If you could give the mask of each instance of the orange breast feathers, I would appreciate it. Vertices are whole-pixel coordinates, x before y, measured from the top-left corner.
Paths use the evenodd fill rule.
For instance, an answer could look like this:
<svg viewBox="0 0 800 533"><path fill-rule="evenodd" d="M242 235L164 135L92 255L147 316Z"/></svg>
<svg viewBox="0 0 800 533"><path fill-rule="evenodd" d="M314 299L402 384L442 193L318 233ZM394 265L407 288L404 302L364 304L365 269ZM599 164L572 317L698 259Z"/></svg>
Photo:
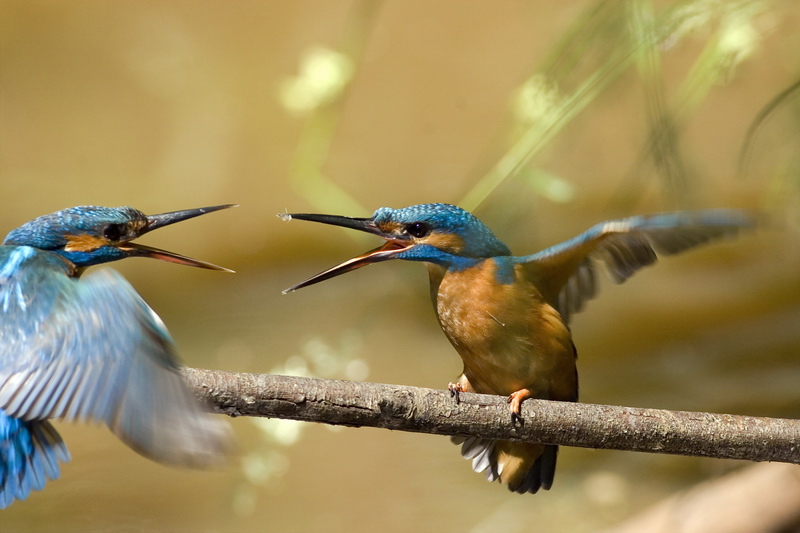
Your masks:
<svg viewBox="0 0 800 533"><path fill-rule="evenodd" d="M577 393L577 380L575 366L575 353L570 333L557 311L546 303L535 286L526 279L521 265L514 265L514 282L506 284L499 283L496 275L498 266L494 259L486 259L474 267L457 272L443 272L434 265L430 266L432 297L442 329L464 361L464 374L475 392L506 395L524 388L531 389L535 397L573 401Z"/></svg>

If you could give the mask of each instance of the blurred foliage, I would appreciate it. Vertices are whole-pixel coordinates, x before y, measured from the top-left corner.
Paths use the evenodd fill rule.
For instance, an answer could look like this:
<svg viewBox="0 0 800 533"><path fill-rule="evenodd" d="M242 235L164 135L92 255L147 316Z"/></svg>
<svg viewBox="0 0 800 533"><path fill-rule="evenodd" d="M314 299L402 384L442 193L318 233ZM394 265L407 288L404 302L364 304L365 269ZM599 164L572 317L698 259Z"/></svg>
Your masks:
<svg viewBox="0 0 800 533"><path fill-rule="evenodd" d="M694 0L672 3L659 11L660 2L634 0L591 4L575 20L530 77L521 84L511 102L512 117L509 144L491 169L455 203L469 210L474 210L507 180L518 177L536 193L554 202L568 202L574 199L574 189L569 180L534 166L533 160L564 128L623 76L634 70L644 93L647 136L628 179L621 184L618 201L635 202L636 184L647 163L653 166L670 203L684 207L692 204L692 181L702 178L687 165L680 149L682 132L710 96L713 88L734 82L741 63L759 52L763 40L778 27L779 10L787 5L763 0ZM304 111L308 123L300 142L292 175L307 203L324 212L364 212L353 196L335 184L322 170L335 130L336 115L346 100L346 90L363 45L364 21L377 13L367 1L353 8L361 13L354 18L360 21L358 38L346 39L352 45L348 51L314 48L303 57L299 76L287 79L281 89L282 101L289 111ZM665 69L661 57L689 40L701 40L704 45L680 80ZM796 98L796 84L764 109L774 111L783 100ZM675 88L672 95L665 94L666 79ZM781 168L772 178L779 180L787 171ZM753 129L766 117L754 117ZM358 42L359 51L353 51L352 42Z"/></svg>

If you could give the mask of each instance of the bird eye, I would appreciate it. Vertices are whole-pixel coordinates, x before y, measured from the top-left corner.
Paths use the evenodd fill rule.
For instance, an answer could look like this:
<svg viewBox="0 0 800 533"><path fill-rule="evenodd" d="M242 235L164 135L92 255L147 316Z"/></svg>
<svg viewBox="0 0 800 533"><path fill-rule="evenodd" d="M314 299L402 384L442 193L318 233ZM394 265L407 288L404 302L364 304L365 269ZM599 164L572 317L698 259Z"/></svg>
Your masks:
<svg viewBox="0 0 800 533"><path fill-rule="evenodd" d="M427 236L430 232L430 228L427 224L420 222L414 222L406 225L404 229L407 233L413 237L417 238L421 238Z"/></svg>
<svg viewBox="0 0 800 533"><path fill-rule="evenodd" d="M108 224L103 230L103 236L107 239L111 241L120 241L127 233L125 225L121 224Z"/></svg>

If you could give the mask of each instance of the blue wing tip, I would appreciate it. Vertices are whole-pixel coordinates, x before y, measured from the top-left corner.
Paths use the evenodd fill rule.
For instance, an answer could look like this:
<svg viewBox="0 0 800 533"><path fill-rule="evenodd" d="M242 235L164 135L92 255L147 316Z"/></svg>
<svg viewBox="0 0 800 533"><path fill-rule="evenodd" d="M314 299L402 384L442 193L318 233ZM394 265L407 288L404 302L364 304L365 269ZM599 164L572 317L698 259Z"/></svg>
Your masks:
<svg viewBox="0 0 800 533"><path fill-rule="evenodd" d="M13 418L0 411L0 474L0 509L5 509L16 500L25 500L33 490L42 490L48 480L57 480L60 474L59 462L67 462L70 458L67 449L60 436L49 422L35 421L28 422Z"/></svg>

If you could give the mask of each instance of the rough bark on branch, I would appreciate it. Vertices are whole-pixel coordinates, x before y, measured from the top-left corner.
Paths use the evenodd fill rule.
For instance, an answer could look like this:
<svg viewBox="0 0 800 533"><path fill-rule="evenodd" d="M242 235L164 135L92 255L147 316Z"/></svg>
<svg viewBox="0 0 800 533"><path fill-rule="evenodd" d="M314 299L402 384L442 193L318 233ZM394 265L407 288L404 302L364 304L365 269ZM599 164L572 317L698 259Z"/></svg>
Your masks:
<svg viewBox="0 0 800 533"><path fill-rule="evenodd" d="M405 386L261 374L238 373L186 368L183 374L199 396L213 405L218 412L234 416L261 416L351 426L366 426L445 435L470 435L488 438L583 447L800 464L800 420L624 407L527 399L522 406L523 424L512 425L506 397L461 393L458 404L448 391Z"/></svg>

